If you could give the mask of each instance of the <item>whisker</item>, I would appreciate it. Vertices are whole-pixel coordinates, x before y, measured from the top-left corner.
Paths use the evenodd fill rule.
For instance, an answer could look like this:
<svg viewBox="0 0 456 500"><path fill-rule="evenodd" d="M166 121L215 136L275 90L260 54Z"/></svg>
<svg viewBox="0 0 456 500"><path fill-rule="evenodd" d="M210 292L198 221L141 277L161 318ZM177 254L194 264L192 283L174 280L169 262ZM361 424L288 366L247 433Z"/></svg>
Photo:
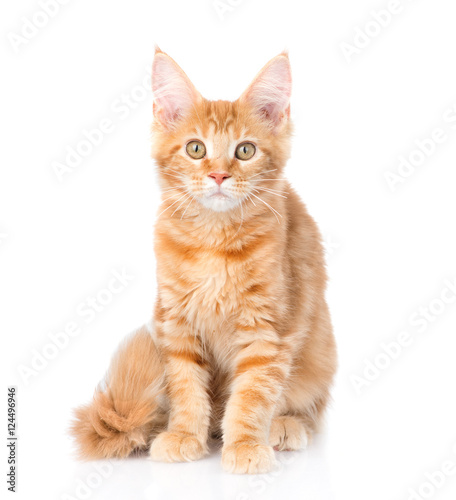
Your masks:
<svg viewBox="0 0 456 500"><path fill-rule="evenodd" d="M288 180L286 178L280 179L276 179L272 178L266 179L263 178L257 182L268 181L284 181Z"/></svg>
<svg viewBox="0 0 456 500"><path fill-rule="evenodd" d="M261 172L250 177L248 178L251 179L258 176L259 175L261 175L265 173L276 171L278 169L271 169L273 170L269 170L262 172Z"/></svg>
<svg viewBox="0 0 456 500"><path fill-rule="evenodd" d="M192 197L191 193L188 193L187 196L179 206L178 204L178 206L172 214L171 217L172 218L173 216L179 209L188 199L191 195Z"/></svg>
<svg viewBox="0 0 456 500"><path fill-rule="evenodd" d="M241 211L241 221L238 229L231 239L231 241L234 240L237 235L241 229L244 221L243 208L243 204L245 200L242 200L240 205Z"/></svg>
<svg viewBox="0 0 456 500"><path fill-rule="evenodd" d="M253 186L259 189L266 189L275 192L288 194L288 192L283 189L279 189L273 188L267 186L263 186L258 183Z"/></svg>
<svg viewBox="0 0 456 500"><path fill-rule="evenodd" d="M182 172L181 172L170 167L166 167L166 170L168 170L175 173L175 174L182 175Z"/></svg>
<svg viewBox="0 0 456 500"><path fill-rule="evenodd" d="M266 205L274 214L276 218L278 223L280 224L280 222L276 215L279 215L282 219L282 215L278 212L266 202L264 200L252 193L251 192L252 196L253 196Z"/></svg>
<svg viewBox="0 0 456 500"><path fill-rule="evenodd" d="M161 212L158 216L159 217L165 212L177 203L183 198L188 195L186 194L188 193L184 193L184 195L177 200L166 208L166 209Z"/></svg>
<svg viewBox="0 0 456 500"><path fill-rule="evenodd" d="M183 176L181 175L179 176L171 174L167 172L162 172L162 174L170 176L178 179L181 180L183 179Z"/></svg>
<svg viewBox="0 0 456 500"><path fill-rule="evenodd" d="M269 190L264 188L256 188L255 191L261 191L278 196L286 199L288 197L283 195Z"/></svg>
<svg viewBox="0 0 456 500"><path fill-rule="evenodd" d="M163 200L162 199L162 203L163 203L175 197L176 195L176 193L174 194Z"/></svg>
<svg viewBox="0 0 456 500"><path fill-rule="evenodd" d="M182 220L187 210L192 202L195 198L195 197L193 194L192 197L190 200L183 213L180 220Z"/></svg>

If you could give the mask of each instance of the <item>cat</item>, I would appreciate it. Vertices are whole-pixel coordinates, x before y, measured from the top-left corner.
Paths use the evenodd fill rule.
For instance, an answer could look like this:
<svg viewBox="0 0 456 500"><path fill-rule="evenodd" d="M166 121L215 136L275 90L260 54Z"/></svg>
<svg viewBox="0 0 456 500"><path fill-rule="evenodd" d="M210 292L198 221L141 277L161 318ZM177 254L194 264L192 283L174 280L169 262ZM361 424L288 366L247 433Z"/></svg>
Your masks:
<svg viewBox="0 0 456 500"><path fill-rule="evenodd" d="M163 196L155 230L158 290L153 320L129 336L115 354L103 385L98 387L91 403L76 409L72 430L83 459L125 457L137 449L148 449L152 460L171 462L196 460L209 453L209 438L222 439L222 468L232 473L266 473L275 465L275 451L304 449L323 419L337 365L336 348L325 293L327 277L320 234L312 218L282 172L290 153L292 126L290 119L291 69L287 53L279 54L266 64L240 98L233 102L205 100L173 59L157 47L153 64L152 82L154 97L152 135L152 148Z"/></svg>

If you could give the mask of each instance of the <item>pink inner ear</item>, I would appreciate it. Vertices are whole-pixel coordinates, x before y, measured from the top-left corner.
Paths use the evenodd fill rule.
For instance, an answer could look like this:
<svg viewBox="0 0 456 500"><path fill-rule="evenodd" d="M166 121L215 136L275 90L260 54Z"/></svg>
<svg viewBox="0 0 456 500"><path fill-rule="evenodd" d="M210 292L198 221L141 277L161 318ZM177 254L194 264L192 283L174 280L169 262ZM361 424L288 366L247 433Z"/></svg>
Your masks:
<svg viewBox="0 0 456 500"><path fill-rule="evenodd" d="M289 114L289 103L291 95L291 71L288 59L284 54L275 58L267 64L255 79L246 92L246 98L262 117L272 122L275 127Z"/></svg>
<svg viewBox="0 0 456 500"><path fill-rule="evenodd" d="M154 109L155 116L166 125L170 125L180 118L185 115L192 106L197 96L196 92L187 76L171 58L164 53L160 53L155 56L153 65L152 84L155 102Z"/></svg>

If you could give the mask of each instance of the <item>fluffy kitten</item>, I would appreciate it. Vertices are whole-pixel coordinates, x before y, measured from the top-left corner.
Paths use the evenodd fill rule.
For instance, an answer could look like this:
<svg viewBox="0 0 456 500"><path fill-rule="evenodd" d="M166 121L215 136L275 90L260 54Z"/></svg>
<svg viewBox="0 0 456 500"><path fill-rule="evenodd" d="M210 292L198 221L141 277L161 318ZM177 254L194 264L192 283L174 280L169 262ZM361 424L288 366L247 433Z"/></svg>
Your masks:
<svg viewBox="0 0 456 500"><path fill-rule="evenodd" d="M157 49L153 65L154 114L153 133L153 156L156 161L163 196L155 232L155 250L157 261L158 291L154 319L127 339L114 357L103 387L98 387L92 403L77 410L73 429L83 458L124 457L137 448L149 448L152 460L173 462L195 460L207 455L209 435L223 438L222 463L224 470L239 473L265 473L274 465L274 451L303 449L323 416L336 367L336 350L325 296L326 273L319 231L299 198L282 174L290 149L291 124L289 118L291 83L290 63L285 53L271 59L237 101L208 101L199 94L181 68L169 56Z"/></svg>

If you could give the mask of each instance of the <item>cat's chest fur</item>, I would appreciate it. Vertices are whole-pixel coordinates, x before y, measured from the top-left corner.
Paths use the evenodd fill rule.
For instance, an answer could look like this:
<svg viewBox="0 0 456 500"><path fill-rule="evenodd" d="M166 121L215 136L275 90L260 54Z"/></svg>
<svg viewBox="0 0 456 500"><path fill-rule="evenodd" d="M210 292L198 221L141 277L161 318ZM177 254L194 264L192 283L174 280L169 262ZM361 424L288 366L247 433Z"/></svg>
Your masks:
<svg viewBox="0 0 456 500"><path fill-rule="evenodd" d="M276 260L281 250L273 238L265 237L264 232L257 234L249 225L241 237L236 226L232 233L217 241L204 239L201 231L192 231L192 238L182 236L172 224L158 227L156 244L158 279L160 302L164 310L191 325L201 336L218 338L236 331L240 324L251 324L262 312L268 286L277 281L280 274L280 266ZM214 232L206 232L212 237Z"/></svg>
<svg viewBox="0 0 456 500"><path fill-rule="evenodd" d="M242 304L242 278L236 265L224 256L202 254L193 262L191 267L186 267L182 276L188 285L185 304L186 316L195 320L199 323L203 323L205 319L212 323L214 319L219 320L233 314Z"/></svg>
<svg viewBox="0 0 456 500"><path fill-rule="evenodd" d="M228 252L202 247L197 248L190 245L178 245L174 242L167 244L166 239L162 238L157 249L158 275L159 288L162 304L167 310L171 309L181 317L197 327L202 332L210 332L219 328L222 323L226 326L234 320L243 306L245 290L251 281L253 262L247 262L236 257L230 256Z"/></svg>

